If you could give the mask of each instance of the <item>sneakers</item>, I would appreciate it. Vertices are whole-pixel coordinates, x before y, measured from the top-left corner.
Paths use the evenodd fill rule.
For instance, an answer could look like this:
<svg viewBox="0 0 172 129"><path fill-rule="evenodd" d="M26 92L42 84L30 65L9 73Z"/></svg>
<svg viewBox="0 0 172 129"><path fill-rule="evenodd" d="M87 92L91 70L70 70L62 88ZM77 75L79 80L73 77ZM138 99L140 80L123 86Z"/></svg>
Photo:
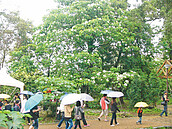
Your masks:
<svg viewBox="0 0 172 129"><path fill-rule="evenodd" d="M116 125L112 125L110 126L114 126Z"/></svg>
<svg viewBox="0 0 172 129"><path fill-rule="evenodd" d="M108 120L105 120L105 122L108 122Z"/></svg>
<svg viewBox="0 0 172 129"><path fill-rule="evenodd" d="M119 125L119 123L115 124L118 125Z"/></svg>
<svg viewBox="0 0 172 129"><path fill-rule="evenodd" d="M85 127L89 127L91 125L88 124L86 125L83 126Z"/></svg>
<svg viewBox="0 0 172 129"><path fill-rule="evenodd" d="M100 118L97 119L100 121Z"/></svg>
<svg viewBox="0 0 172 129"><path fill-rule="evenodd" d="M57 128L63 128L58 126L57 126Z"/></svg>

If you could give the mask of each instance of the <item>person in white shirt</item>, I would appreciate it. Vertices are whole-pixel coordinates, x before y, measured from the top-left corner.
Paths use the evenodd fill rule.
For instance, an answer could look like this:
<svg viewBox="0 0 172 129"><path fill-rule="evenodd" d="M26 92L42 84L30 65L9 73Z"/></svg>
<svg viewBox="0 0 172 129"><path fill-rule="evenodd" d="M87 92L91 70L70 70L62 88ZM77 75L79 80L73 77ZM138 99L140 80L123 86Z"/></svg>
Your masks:
<svg viewBox="0 0 172 129"><path fill-rule="evenodd" d="M25 95L24 94L23 99L21 106L22 105L20 112L26 114L30 114L30 110L25 111L27 110L25 110L25 105L27 100L27 96ZM31 118L27 117L28 123L29 126L30 124L30 119ZM22 118L25 120L25 117Z"/></svg>

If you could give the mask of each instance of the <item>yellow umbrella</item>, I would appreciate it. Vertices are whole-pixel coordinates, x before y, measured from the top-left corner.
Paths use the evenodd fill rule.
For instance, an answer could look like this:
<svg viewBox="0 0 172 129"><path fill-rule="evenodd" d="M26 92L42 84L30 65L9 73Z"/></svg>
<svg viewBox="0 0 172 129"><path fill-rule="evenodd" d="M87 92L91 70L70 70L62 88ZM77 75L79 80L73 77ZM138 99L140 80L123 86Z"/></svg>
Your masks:
<svg viewBox="0 0 172 129"><path fill-rule="evenodd" d="M136 107L148 107L149 105L147 103L143 102L138 102L133 106Z"/></svg>

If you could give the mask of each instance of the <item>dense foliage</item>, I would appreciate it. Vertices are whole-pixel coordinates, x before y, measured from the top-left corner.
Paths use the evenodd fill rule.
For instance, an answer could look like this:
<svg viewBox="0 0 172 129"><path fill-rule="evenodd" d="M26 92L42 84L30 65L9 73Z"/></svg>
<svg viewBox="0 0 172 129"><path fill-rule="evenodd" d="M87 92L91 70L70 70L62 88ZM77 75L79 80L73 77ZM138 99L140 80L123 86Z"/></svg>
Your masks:
<svg viewBox="0 0 172 129"><path fill-rule="evenodd" d="M156 102L161 94L166 88L165 80L162 80L156 77L156 71L164 61L162 60L156 61L157 58L155 54L161 55L163 59L172 59L171 55L171 39L170 35L171 30L169 29L171 25L170 20L167 16L171 11L169 8L168 3L164 5L156 5L157 1L163 2L163 0L144 0L142 4L133 9L127 9L128 4L126 0L112 0L108 1L94 0L76 1L72 0L55 0L60 3L58 8L51 11L48 15L43 18L43 24L33 29L34 33L31 40L24 38L28 41L21 45L11 52L10 69L11 75L17 79L25 83L25 90L30 90L35 93L38 90L43 91L43 89L48 88L56 91L67 92L73 92L77 93L82 92L88 93L95 98L100 98L100 90L109 89L121 91L125 94L125 97L131 101L130 106L132 107L137 101L145 101L152 105L156 105ZM163 31L163 39L155 45L152 39L161 31L157 28L151 26L150 22L163 17L165 19L164 23L165 27ZM171 81L169 81L169 85L171 85Z"/></svg>

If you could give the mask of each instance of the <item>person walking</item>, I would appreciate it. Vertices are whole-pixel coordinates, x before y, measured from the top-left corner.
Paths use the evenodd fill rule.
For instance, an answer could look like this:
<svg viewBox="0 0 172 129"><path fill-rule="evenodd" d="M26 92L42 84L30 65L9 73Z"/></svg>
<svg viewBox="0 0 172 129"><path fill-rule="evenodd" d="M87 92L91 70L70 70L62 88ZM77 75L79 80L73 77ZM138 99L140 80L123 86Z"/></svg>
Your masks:
<svg viewBox="0 0 172 129"><path fill-rule="evenodd" d="M112 126L118 125L120 123L117 123L116 116L116 112L119 111L120 113L120 111L117 106L116 99L117 98L112 98L111 104L110 109L111 107L112 116L110 124ZM115 123L115 125L113 125L113 119Z"/></svg>
<svg viewBox="0 0 172 129"><path fill-rule="evenodd" d="M142 124L142 113L143 111L141 107L139 107L137 112L138 114L139 120L135 123L138 124L138 123Z"/></svg>
<svg viewBox="0 0 172 129"><path fill-rule="evenodd" d="M99 122L100 120L100 119L105 113L105 120L107 123L108 119L107 121L108 111L108 104L110 104L110 102L107 98L107 94L104 94L100 101L100 106L101 104L102 111L99 117L98 118Z"/></svg>
<svg viewBox="0 0 172 129"><path fill-rule="evenodd" d="M33 120L33 124L28 128L30 129L34 129L32 128L37 129L38 129L39 124L38 121L39 115L39 111L42 109L38 108L37 104L36 106L34 106L30 111L30 115L33 117L31 119Z"/></svg>
<svg viewBox="0 0 172 129"><path fill-rule="evenodd" d="M20 112L24 114L30 114L30 110L25 111L27 110L25 110L25 105L27 100L27 96L25 95L24 94L22 104ZM28 123L29 126L30 124L30 119L31 118L27 117ZM25 120L25 117L22 118Z"/></svg>
<svg viewBox="0 0 172 129"><path fill-rule="evenodd" d="M61 113L62 118L61 119L58 125L56 126L59 128L61 128L61 126L64 120L65 120L64 117L64 106L61 102L60 107L58 107L58 111L57 114ZM68 124L68 123L67 122L67 124ZM68 125L67 126L68 128Z"/></svg>
<svg viewBox="0 0 172 129"><path fill-rule="evenodd" d="M167 114L167 103L169 100L167 97L167 93L168 92L164 91L164 95L162 97L164 109L161 113L160 115L162 118L163 113L165 113L165 116L169 116Z"/></svg>
<svg viewBox="0 0 172 129"><path fill-rule="evenodd" d="M86 122L84 110L85 104L84 105L84 100L79 101L81 102L81 107L83 111L82 113L81 111L81 118L84 125L84 127L89 127L90 125Z"/></svg>
<svg viewBox="0 0 172 129"><path fill-rule="evenodd" d="M74 108L74 104L71 108L71 104L67 105L65 105L64 108L64 116L66 124L66 128L64 129L71 129L73 126L72 116L72 112Z"/></svg>
<svg viewBox="0 0 172 129"><path fill-rule="evenodd" d="M76 102L75 113L75 124L74 129L78 128L77 127L78 125L80 129L82 129L81 126L80 121L82 117L81 118L81 113L84 113L83 109L81 107L81 102L79 101Z"/></svg>

